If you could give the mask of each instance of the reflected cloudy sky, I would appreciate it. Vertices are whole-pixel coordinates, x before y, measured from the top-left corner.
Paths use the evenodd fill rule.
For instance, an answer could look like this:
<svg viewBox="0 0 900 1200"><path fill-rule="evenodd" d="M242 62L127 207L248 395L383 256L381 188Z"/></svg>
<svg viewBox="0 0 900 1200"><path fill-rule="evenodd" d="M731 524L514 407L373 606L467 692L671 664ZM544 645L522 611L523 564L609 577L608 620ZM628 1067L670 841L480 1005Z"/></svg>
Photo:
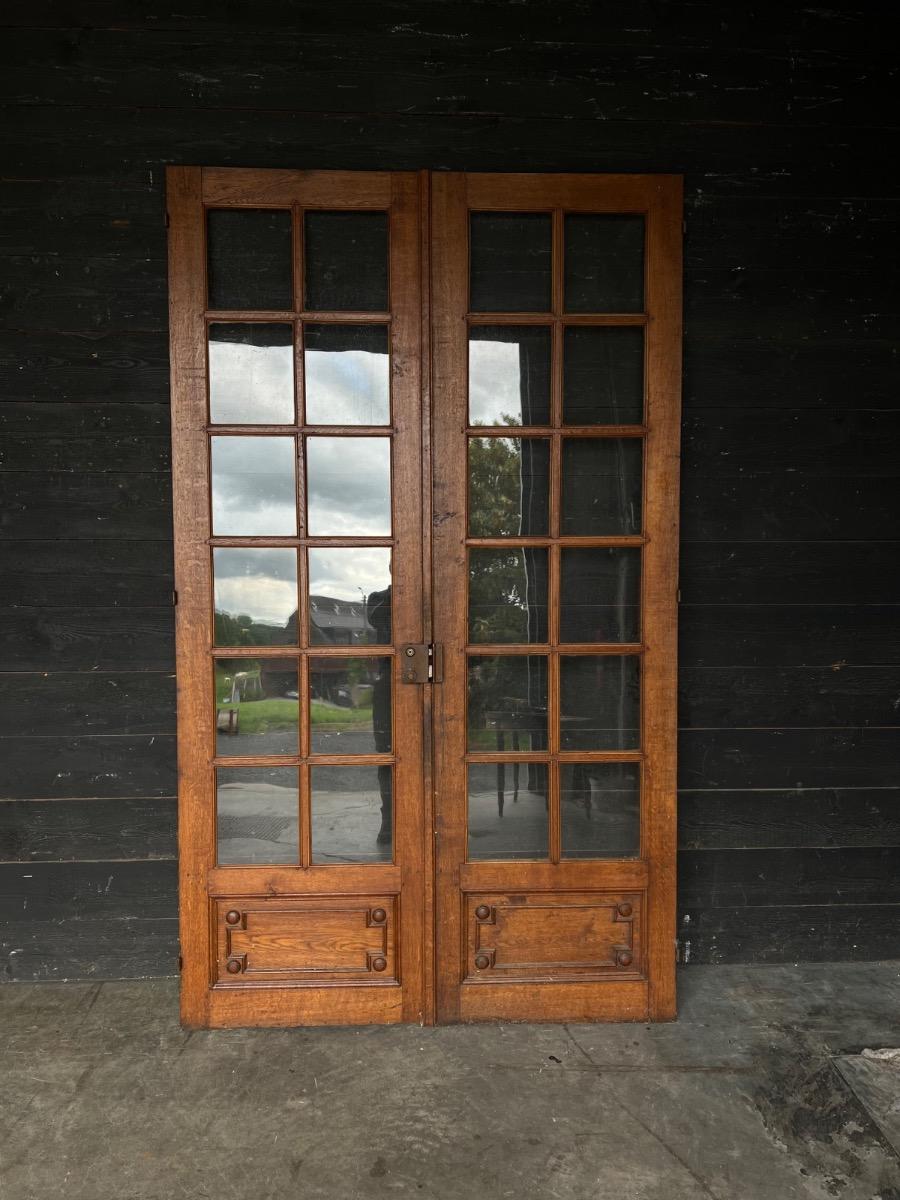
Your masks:
<svg viewBox="0 0 900 1200"><path fill-rule="evenodd" d="M289 437L239 437L215 437L211 438L213 533L220 535L250 535L291 536L296 534L295 440Z"/></svg>
<svg viewBox="0 0 900 1200"><path fill-rule="evenodd" d="M294 401L292 328L288 325L237 326L213 324L210 328L209 360L210 412L212 423L227 423L292 424L294 420ZM247 344L251 337L266 344ZM279 339L286 344L267 344Z"/></svg>
<svg viewBox="0 0 900 1200"><path fill-rule="evenodd" d="M309 437L307 441L308 532L314 536L389 536L391 531L390 496L390 439L385 437L369 438Z"/></svg>
<svg viewBox="0 0 900 1200"><path fill-rule="evenodd" d="M357 548L317 548L309 550L309 590L311 595L321 596L358 603L373 592L382 590L390 586L390 549L377 547Z"/></svg>
<svg viewBox="0 0 900 1200"><path fill-rule="evenodd" d="M504 425L511 423L522 423L521 375L519 345L513 342L499 342L473 339L469 344L469 411L471 424Z"/></svg>
<svg viewBox="0 0 900 1200"><path fill-rule="evenodd" d="M308 424L354 424L377 425L390 423L389 390L389 364L386 327L307 326L305 356L306 420Z"/></svg>
<svg viewBox="0 0 900 1200"><path fill-rule="evenodd" d="M229 548L214 549L214 582L215 610L233 615L248 613L255 623L284 627L297 608L296 552L292 549L270 548Z"/></svg>

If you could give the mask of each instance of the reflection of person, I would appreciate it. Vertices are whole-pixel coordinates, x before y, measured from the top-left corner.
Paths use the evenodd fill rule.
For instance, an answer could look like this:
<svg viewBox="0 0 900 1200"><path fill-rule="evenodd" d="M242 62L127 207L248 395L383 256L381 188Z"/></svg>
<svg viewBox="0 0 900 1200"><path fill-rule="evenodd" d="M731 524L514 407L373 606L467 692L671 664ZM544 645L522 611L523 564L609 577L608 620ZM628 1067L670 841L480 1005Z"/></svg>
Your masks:
<svg viewBox="0 0 900 1200"><path fill-rule="evenodd" d="M373 690L373 724L375 748L377 753L390 753L392 746L391 710L391 695L392 681L391 660L388 660L387 669L379 671L375 678ZM391 641L391 584L385 589L371 593L366 599L366 620L374 631L375 644L388 645ZM381 845L390 845L392 838L392 768L386 764L377 768L381 801L382 823L376 842Z"/></svg>

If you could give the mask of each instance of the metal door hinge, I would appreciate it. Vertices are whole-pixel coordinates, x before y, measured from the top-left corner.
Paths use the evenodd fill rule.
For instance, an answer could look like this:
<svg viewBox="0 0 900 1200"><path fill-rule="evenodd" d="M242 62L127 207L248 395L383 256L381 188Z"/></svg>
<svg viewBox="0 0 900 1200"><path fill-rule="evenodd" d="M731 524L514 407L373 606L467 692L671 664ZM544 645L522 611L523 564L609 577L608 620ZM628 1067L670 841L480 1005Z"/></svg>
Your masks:
<svg viewBox="0 0 900 1200"><path fill-rule="evenodd" d="M441 682L443 677L443 655L441 646L434 644L404 644L401 649L401 678L403 683L434 683Z"/></svg>

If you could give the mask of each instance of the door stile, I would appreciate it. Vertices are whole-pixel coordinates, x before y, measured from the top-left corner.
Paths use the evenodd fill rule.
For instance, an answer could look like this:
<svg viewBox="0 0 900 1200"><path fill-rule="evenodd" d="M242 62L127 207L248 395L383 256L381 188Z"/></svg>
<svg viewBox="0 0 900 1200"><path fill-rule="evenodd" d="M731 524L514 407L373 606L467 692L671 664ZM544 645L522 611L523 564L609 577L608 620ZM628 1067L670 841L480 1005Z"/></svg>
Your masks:
<svg viewBox="0 0 900 1200"><path fill-rule="evenodd" d="M167 168L167 207L169 227L169 260L173 483L177 501L174 514L176 665L178 698L177 715L177 745L179 792L179 915L181 946L181 1020L188 1028L207 1025L211 930L205 875L215 855L214 820L210 810L207 761L213 733L203 665L206 658L210 576L208 552L209 516L206 483L207 444L206 427L205 307L206 265L204 217L201 199L202 169L193 167Z"/></svg>
<svg viewBox="0 0 900 1200"><path fill-rule="evenodd" d="M642 583L645 637L642 723L650 752L644 766L644 798L646 853L650 868L648 891L648 953L650 988L650 1017L656 1021L674 1020L676 1015L676 905L677 629L682 310L682 249L683 185L681 177L669 176L656 179L648 215L647 295L650 318L647 328L647 432L645 471L645 528L647 536Z"/></svg>
<svg viewBox="0 0 900 1200"><path fill-rule="evenodd" d="M458 795L460 777L464 774L465 714L464 674L457 665L465 662L466 555L464 538L466 506L466 455L458 451L465 426L467 365L457 299L467 291L466 176L460 173L435 174L432 183L432 368L434 403L434 430L433 551L435 581L433 597L435 632L444 645L445 680L434 692L434 741L436 880L435 940L439 968L436 980L437 1019L442 1022L458 1021L463 936L460 906L446 899L459 896L462 860L459 850L465 839L465 807ZM457 788L456 803L449 802L449 788Z"/></svg>

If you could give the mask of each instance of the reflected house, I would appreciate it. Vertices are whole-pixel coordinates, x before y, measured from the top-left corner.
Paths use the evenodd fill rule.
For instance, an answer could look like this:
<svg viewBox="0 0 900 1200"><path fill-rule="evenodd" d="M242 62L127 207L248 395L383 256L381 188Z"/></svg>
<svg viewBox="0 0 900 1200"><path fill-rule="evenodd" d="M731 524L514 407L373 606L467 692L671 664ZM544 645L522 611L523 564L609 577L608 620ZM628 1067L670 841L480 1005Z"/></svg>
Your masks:
<svg viewBox="0 0 900 1200"><path fill-rule="evenodd" d="M374 630L367 618L367 604L362 601L350 601L322 595L310 595L309 602L310 646L349 646L370 644L374 639ZM355 704L351 676L350 664L345 660L316 658L310 681L312 696L347 706ZM266 696L280 695L297 687L297 660L293 658L280 659L264 658L260 660L260 674ZM267 644L298 645L298 614L295 610L283 629L277 630L277 635L268 639Z"/></svg>

